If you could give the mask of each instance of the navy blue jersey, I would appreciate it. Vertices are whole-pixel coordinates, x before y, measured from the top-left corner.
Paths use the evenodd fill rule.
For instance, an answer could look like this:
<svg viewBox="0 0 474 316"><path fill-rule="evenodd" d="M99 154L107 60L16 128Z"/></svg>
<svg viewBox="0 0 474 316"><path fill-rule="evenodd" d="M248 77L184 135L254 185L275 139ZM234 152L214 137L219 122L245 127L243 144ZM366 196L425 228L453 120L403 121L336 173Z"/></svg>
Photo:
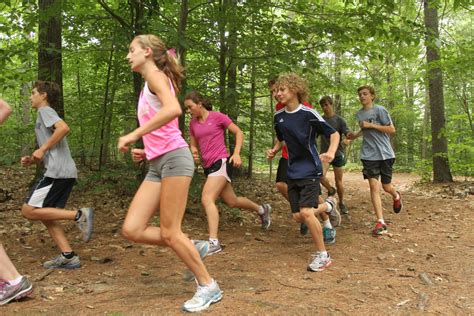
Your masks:
<svg viewBox="0 0 474 316"><path fill-rule="evenodd" d="M326 123L319 113L313 109L308 108L300 104L294 111L289 112L284 108L274 114L274 120L275 130L279 141L285 141L288 148L288 164L287 173L288 179L307 179L318 178L322 176L322 167L316 145L315 138L318 133L328 137L337 131Z"/></svg>

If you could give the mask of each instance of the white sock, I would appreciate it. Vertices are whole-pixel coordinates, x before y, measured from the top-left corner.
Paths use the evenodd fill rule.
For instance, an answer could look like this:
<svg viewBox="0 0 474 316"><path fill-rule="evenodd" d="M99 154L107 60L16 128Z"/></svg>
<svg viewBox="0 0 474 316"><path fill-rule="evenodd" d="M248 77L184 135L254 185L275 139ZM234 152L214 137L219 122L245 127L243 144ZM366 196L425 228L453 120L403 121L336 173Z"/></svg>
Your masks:
<svg viewBox="0 0 474 316"><path fill-rule="evenodd" d="M259 215L263 215L264 213L264 209L262 204L259 208L258 213Z"/></svg>
<svg viewBox="0 0 474 316"><path fill-rule="evenodd" d="M327 251L321 251L319 252L322 256L327 257L328 255Z"/></svg>
<svg viewBox="0 0 474 316"><path fill-rule="evenodd" d="M327 220L323 220L323 227L326 228L331 229L333 228L330 222L329 217Z"/></svg>
<svg viewBox="0 0 474 316"><path fill-rule="evenodd" d="M22 276L19 276L19 277L13 280L9 280L8 283L13 286L19 284L21 282L22 278Z"/></svg>
<svg viewBox="0 0 474 316"><path fill-rule="evenodd" d="M326 213L330 213L332 211L333 207L331 203L327 202L325 202L328 207L328 210L327 208Z"/></svg>
<svg viewBox="0 0 474 316"><path fill-rule="evenodd" d="M214 238L209 238L209 243L213 245L217 245L219 242L219 240Z"/></svg>
<svg viewBox="0 0 474 316"><path fill-rule="evenodd" d="M378 222L383 223L381 224L385 225L384 219L379 219Z"/></svg>

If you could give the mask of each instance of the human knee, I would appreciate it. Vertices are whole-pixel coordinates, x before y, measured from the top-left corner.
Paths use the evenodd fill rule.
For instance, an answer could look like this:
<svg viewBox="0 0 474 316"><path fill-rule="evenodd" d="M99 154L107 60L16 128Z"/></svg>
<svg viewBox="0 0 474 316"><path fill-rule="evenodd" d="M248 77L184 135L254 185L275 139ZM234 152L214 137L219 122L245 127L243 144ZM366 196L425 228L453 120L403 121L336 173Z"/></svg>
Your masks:
<svg viewBox="0 0 474 316"><path fill-rule="evenodd" d="M123 227L122 228L122 234L126 239L134 241L137 241L140 234L142 230L138 226L127 223L124 223Z"/></svg>
<svg viewBox="0 0 474 316"><path fill-rule="evenodd" d="M24 217L28 219L34 219L34 213L35 207L31 206L27 204L23 204L22 209L21 207L21 212Z"/></svg>
<svg viewBox="0 0 474 316"><path fill-rule="evenodd" d="M287 188L287 187L286 183L282 182L277 182L275 186L276 186L277 190L281 193L286 192Z"/></svg>
<svg viewBox="0 0 474 316"><path fill-rule="evenodd" d="M160 232L160 238L165 245L170 246L174 244L174 241L176 237L176 232L170 229L161 227Z"/></svg>
<svg viewBox="0 0 474 316"><path fill-rule="evenodd" d="M303 221L301 217L300 213L293 213L292 216L294 221L298 223L302 223Z"/></svg>
<svg viewBox="0 0 474 316"><path fill-rule="evenodd" d="M390 184L392 183L387 183L389 184L382 184L382 187L385 192L391 193L393 189L392 185Z"/></svg>
<svg viewBox="0 0 474 316"><path fill-rule="evenodd" d="M303 220L305 222L308 220L312 217L314 217L314 209L312 208L304 208L300 210L300 214L301 220Z"/></svg>

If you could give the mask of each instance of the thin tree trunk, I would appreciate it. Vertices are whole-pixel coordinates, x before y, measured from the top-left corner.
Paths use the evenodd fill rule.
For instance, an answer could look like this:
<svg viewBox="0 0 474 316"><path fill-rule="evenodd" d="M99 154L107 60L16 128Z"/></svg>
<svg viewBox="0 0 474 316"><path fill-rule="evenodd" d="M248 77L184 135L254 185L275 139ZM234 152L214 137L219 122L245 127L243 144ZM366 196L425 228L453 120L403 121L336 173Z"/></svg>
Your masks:
<svg viewBox="0 0 474 316"><path fill-rule="evenodd" d="M84 139L84 112L80 110L79 116L79 120L80 124L79 131L80 161L81 166L85 166L86 162L85 148ZM81 104L83 99L82 96L81 85L81 81L79 69L78 68L76 75L77 90L78 98L78 103Z"/></svg>
<svg viewBox="0 0 474 316"><path fill-rule="evenodd" d="M431 116L433 163L433 178L434 182L452 182L453 180L450 170L448 156L448 148L447 139L445 135L445 117L442 70L439 65L441 60L440 56L439 47L438 13L431 0L424 0L424 19L426 30L426 38L425 43L427 54L429 94L429 102L431 110Z"/></svg>
<svg viewBox="0 0 474 316"><path fill-rule="evenodd" d="M256 77L255 60L253 60L251 67L251 86L250 97L251 101L250 110L250 120L249 143L248 166L247 177L252 177L253 171L253 159L255 132L255 119L256 97Z"/></svg>
<svg viewBox="0 0 474 316"><path fill-rule="evenodd" d="M178 29L178 44L177 42L178 54L180 59L180 63L184 68L186 65L186 56L187 50L183 43L186 39L186 32L188 17L189 9L189 5L188 0L182 0L180 10L180 17ZM182 87L180 93L179 98L181 105L184 98L187 91L187 82L186 77L182 83ZM181 115L179 118L179 126L184 135L185 123L185 115Z"/></svg>

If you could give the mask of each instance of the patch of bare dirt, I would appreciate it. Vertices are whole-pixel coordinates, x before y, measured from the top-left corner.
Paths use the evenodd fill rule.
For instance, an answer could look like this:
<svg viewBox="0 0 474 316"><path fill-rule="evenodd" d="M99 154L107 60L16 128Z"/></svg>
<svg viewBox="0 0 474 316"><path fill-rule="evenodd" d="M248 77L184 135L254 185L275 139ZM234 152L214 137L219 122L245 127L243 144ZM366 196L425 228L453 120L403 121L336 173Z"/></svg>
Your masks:
<svg viewBox="0 0 474 316"><path fill-rule="evenodd" d="M333 259L333 265L322 273L307 273L306 267L314 250L310 237L299 236L299 226L290 219L289 205L273 188L273 182L244 178L234 181L236 191L258 202L271 202L274 211L272 228L263 233L254 214L223 208L220 237L225 248L222 253L206 258L205 262L211 274L219 283L224 292L223 300L205 312L211 314L292 314L338 313L351 314L419 313L474 314L474 292L470 289L474 283L474 234L472 228L474 204L473 182L463 181L448 185L418 185L418 177L407 174L394 174L394 183L403 195L404 209L399 215L391 212L391 199L384 193L383 201L390 234L377 239L370 235L374 220L368 185L357 172L345 175L347 205L350 211L337 232L337 243L327 247ZM195 284L183 281L184 266L170 250L129 242L120 235L120 229L134 189L130 177L103 179L101 185L111 185L107 190L97 190L93 183L84 183L74 190L69 201L69 208L94 205L96 212L94 239L88 244L83 244L73 223L64 223L70 239L84 266L76 271L55 271L46 275L41 263L58 253L43 224L23 219L19 211L33 172L2 168L0 189L0 238L20 272L28 275L34 282L35 291L30 298L0 307L0 315L28 314L80 314L91 315L181 314L181 305L194 294ZM184 229L192 238L205 240L207 227L196 189L189 199Z"/></svg>

